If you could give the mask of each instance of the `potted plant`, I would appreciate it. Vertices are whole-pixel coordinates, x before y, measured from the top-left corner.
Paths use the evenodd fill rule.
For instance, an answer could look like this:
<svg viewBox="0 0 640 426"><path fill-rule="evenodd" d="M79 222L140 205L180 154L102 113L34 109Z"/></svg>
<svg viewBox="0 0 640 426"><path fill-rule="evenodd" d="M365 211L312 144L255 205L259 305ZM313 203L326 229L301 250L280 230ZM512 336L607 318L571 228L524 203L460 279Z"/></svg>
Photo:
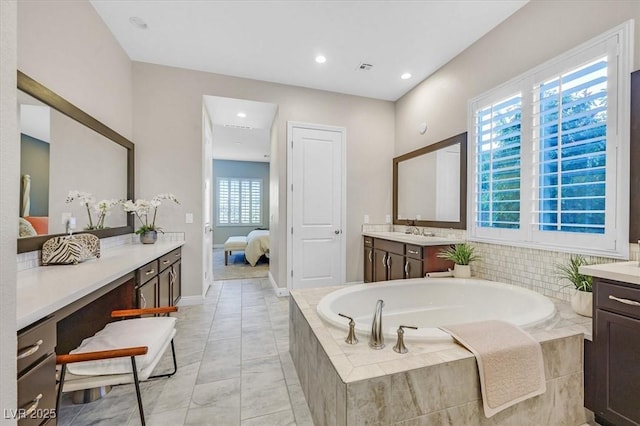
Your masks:
<svg viewBox="0 0 640 426"><path fill-rule="evenodd" d="M439 252L437 256L454 262L453 276L457 278L468 278L471 276L470 263L481 258L475 253L475 248L467 243L463 243L461 244L457 244Z"/></svg>
<svg viewBox="0 0 640 426"><path fill-rule="evenodd" d="M140 236L140 241L144 244L152 244L156 242L157 238L157 232L163 232L162 228L155 225L158 207L161 203L161 200L168 200L180 204L173 194L160 194L149 200L139 199L134 202L132 200L128 200L123 203L123 208L125 211L135 215L139 219L141 226L134 232Z"/></svg>
<svg viewBox="0 0 640 426"><path fill-rule="evenodd" d="M580 266L589 264L583 256L579 255L571 255L570 259L568 264L564 264L556 265L558 275L561 279L569 281L574 287L575 291L571 298L571 304L573 311L583 316L592 317L592 295L593 277L579 273Z"/></svg>

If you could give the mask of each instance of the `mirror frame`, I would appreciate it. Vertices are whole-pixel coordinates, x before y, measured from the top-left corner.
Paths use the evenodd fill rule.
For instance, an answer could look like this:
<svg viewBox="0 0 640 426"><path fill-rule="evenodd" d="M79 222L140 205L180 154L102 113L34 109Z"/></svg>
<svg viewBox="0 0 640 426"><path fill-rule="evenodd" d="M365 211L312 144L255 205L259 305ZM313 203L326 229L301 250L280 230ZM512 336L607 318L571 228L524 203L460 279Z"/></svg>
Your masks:
<svg viewBox="0 0 640 426"><path fill-rule="evenodd" d="M393 158L393 225L412 225L426 227L430 227L460 229L466 229L466 218L467 214L466 210L467 198L467 131L460 134L413 151L397 157ZM399 163L430 153L458 143L460 143L460 199L459 204L460 208L459 217L459 221L414 220L397 218L398 210L398 169Z"/></svg>
<svg viewBox="0 0 640 426"><path fill-rule="evenodd" d="M82 125L91 129L104 136L111 141L127 149L127 199L134 199L134 143L91 116L27 75L17 70L17 88L70 118ZM17 238L17 252L19 253L37 250L41 249L43 243L52 237L66 234L49 234L35 237ZM132 215L127 215L127 226L110 228L99 230L81 231L77 233L90 233L102 238L126 234L134 232L134 219Z"/></svg>

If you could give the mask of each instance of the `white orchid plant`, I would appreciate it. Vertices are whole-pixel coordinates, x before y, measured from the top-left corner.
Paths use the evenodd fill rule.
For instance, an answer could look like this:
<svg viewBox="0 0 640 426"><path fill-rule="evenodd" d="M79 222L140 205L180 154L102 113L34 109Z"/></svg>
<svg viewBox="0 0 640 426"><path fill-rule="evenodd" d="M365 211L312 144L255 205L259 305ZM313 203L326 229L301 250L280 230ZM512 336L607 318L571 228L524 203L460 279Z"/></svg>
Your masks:
<svg viewBox="0 0 640 426"><path fill-rule="evenodd" d="M167 194L159 194L152 198L151 200L139 199L134 202L132 200L128 200L123 203L123 209L127 212L136 215L142 226L136 230L136 234L142 234L151 231L156 231L163 232L161 228L155 225L158 206L162 205L162 200L174 201L176 204L180 204L179 202L173 194L165 193Z"/></svg>
<svg viewBox="0 0 640 426"><path fill-rule="evenodd" d="M65 203L71 203L77 200L87 211L89 223L84 229L93 230L105 229L105 219L110 213L111 208L116 205L121 204L121 200L111 199L106 199L96 202L95 199L91 193L74 190L70 190ZM97 216L97 220L94 225L92 214L92 210L96 212Z"/></svg>

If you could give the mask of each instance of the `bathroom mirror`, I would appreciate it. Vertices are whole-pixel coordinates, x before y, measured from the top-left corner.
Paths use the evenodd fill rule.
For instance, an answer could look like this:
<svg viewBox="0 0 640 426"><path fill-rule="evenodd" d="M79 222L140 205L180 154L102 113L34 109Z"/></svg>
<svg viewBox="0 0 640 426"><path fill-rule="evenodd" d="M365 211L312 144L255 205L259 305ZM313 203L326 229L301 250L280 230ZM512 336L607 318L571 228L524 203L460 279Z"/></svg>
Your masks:
<svg viewBox="0 0 640 426"><path fill-rule="evenodd" d="M18 217L22 236L18 240L18 252L38 250L46 239L66 232L65 216L71 215L76 221L75 232L90 232L101 238L133 232L133 217L125 213L119 205L111 207L99 229L87 229L90 225L88 211L77 200L67 203L69 191L89 192L97 202L103 200L126 200L134 197L134 144L23 73L18 70L18 110L21 132L21 165L20 198ZM97 228L99 215L96 210L91 209L91 225Z"/></svg>
<svg viewBox="0 0 640 426"><path fill-rule="evenodd" d="M413 224L417 226L466 229L466 192L467 132L461 134L394 158L393 163L393 223L399 225Z"/></svg>

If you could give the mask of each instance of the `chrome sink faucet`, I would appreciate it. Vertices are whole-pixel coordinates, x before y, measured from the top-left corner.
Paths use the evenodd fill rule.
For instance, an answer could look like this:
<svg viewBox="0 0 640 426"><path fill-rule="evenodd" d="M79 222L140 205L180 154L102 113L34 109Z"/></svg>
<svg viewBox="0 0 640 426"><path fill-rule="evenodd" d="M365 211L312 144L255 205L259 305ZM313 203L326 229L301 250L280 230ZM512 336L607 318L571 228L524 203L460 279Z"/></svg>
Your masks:
<svg viewBox="0 0 640 426"><path fill-rule="evenodd" d="M369 341L369 346L373 349L379 350L385 347L383 334L382 329L382 309L384 305L383 300L377 300L372 323L371 333Z"/></svg>
<svg viewBox="0 0 640 426"><path fill-rule="evenodd" d="M416 225L415 227L415 222L412 220L407 220L407 228L405 232L405 233L415 235L420 235L420 230Z"/></svg>

